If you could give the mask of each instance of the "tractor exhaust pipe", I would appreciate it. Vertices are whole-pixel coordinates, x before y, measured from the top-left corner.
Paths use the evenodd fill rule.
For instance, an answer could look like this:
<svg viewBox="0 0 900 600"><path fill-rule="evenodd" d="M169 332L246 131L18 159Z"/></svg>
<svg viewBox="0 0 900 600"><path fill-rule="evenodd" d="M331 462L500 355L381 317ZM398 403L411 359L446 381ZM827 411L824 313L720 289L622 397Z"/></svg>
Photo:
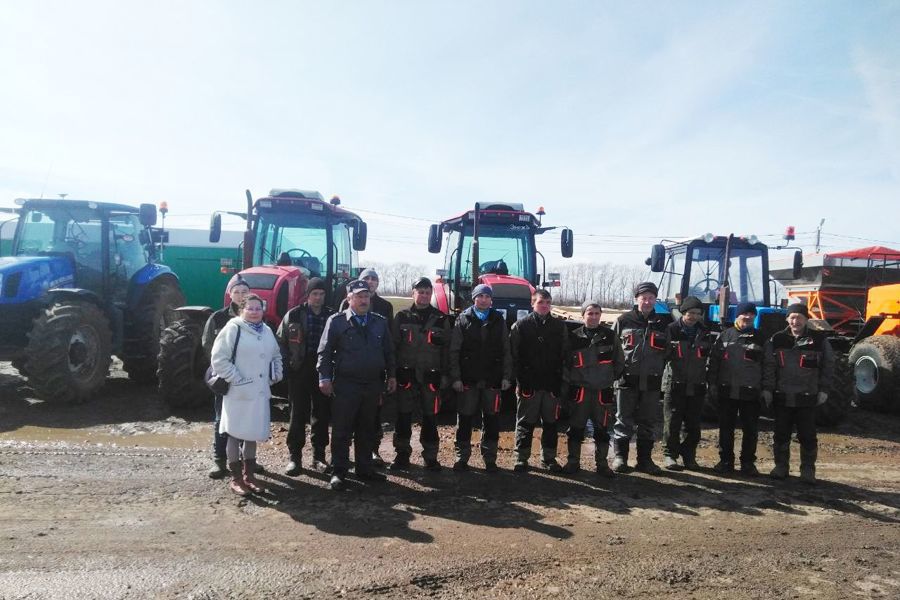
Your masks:
<svg viewBox="0 0 900 600"><path fill-rule="evenodd" d="M253 200L251 192L248 188L246 191L247 211L246 227L243 238L243 253L242 257L243 261L243 270L253 266L253 252L255 243L252 227L252 208Z"/></svg>
<svg viewBox="0 0 900 600"><path fill-rule="evenodd" d="M730 259L734 235L733 233L728 236L725 249L723 280L720 285L719 298L719 323L725 326L728 315L728 309L730 301L730 286L729 281Z"/></svg>
<svg viewBox="0 0 900 600"><path fill-rule="evenodd" d="M476 202L474 212L473 236L472 245L472 287L474 288L477 284L478 279L480 275L479 270L480 261L479 256L479 243L480 221L480 202Z"/></svg>

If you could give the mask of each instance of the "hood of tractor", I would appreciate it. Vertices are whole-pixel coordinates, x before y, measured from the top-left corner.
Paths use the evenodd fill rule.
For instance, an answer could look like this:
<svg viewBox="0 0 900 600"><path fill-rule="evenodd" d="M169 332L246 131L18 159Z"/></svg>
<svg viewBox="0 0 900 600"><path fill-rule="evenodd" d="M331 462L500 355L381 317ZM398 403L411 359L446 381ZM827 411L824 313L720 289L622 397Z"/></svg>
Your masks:
<svg viewBox="0 0 900 600"><path fill-rule="evenodd" d="M241 271L240 276L249 285L251 293L258 295L263 300L265 321L276 328L289 308L296 306L305 301L308 277L302 268L294 266L255 266ZM230 301L230 296L226 292L223 305L227 306Z"/></svg>
<svg viewBox="0 0 900 600"><path fill-rule="evenodd" d="M531 310L531 296L535 289L526 279L508 275L484 274L479 277L479 282L488 285L492 288L493 308L503 313L509 326L519 318L528 314Z"/></svg>
<svg viewBox="0 0 900 600"><path fill-rule="evenodd" d="M33 257L0 257L0 304L19 304L39 298L50 289L56 288L73 287L75 283L75 273L73 261L68 256L37 256Z"/></svg>

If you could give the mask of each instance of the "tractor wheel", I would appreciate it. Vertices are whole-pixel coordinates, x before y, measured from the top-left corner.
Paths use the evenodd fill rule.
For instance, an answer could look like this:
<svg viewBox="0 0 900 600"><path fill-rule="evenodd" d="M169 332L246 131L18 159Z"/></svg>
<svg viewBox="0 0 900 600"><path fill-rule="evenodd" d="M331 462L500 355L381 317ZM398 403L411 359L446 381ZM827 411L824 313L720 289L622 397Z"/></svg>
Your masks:
<svg viewBox="0 0 900 600"><path fill-rule="evenodd" d="M99 308L87 301L52 305L34 320L26 352L25 372L38 397L52 403L74 403L84 401L102 387L108 374L111 361L111 330L108 320Z"/></svg>
<svg viewBox="0 0 900 600"><path fill-rule="evenodd" d="M209 361L201 345L202 331L202 324L190 319L185 319L176 322L164 329L160 338L157 376L159 393L171 408L199 406L203 403L209 404L212 397L210 390L206 387L203 377L209 365Z"/></svg>
<svg viewBox="0 0 900 600"><path fill-rule="evenodd" d="M834 426L840 424L845 418L853 403L853 374L846 356L838 353L835 358L835 364L831 390L829 391L826 403L818 407L816 415L816 424L822 426Z"/></svg>
<svg viewBox="0 0 900 600"><path fill-rule="evenodd" d="M149 286L126 322L124 353L122 357L123 367L133 381L144 384L154 383L156 379L160 337L163 330L176 319L174 309L184 304L184 297L177 285L167 282L160 282Z"/></svg>
<svg viewBox="0 0 900 600"><path fill-rule="evenodd" d="M855 345L851 350L849 359L853 369L857 405L863 408L881 411L900 411L900 338L885 335L866 338Z"/></svg>

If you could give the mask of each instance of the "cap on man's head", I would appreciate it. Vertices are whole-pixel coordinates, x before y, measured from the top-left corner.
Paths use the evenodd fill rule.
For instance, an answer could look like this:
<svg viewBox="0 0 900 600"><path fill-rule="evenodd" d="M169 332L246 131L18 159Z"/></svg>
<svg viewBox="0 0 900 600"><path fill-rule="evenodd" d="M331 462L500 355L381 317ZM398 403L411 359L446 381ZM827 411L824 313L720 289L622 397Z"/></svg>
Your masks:
<svg viewBox="0 0 900 600"><path fill-rule="evenodd" d="M654 295L658 295L658 287L652 282L646 281L638 284L635 289L634 294L635 297L639 296L645 293L651 293Z"/></svg>
<svg viewBox="0 0 900 600"><path fill-rule="evenodd" d="M362 292L370 292L369 287L367 283L363 281L359 280L355 280L348 283L347 288L348 294L356 294Z"/></svg>
<svg viewBox="0 0 900 600"><path fill-rule="evenodd" d="M686 313L690 310L698 309L702 311L703 307L702 301L698 298L694 296L687 296L682 302L679 308L681 313Z"/></svg>
<svg viewBox="0 0 900 600"><path fill-rule="evenodd" d="M413 284L412 289L433 288L432 281L427 277L421 277Z"/></svg>
<svg viewBox="0 0 900 600"><path fill-rule="evenodd" d="M368 277L378 280L380 278L374 268L370 267L362 270L359 275L360 280L364 279Z"/></svg>
<svg viewBox="0 0 900 600"><path fill-rule="evenodd" d="M485 294L492 298L493 293L492 289L489 285L483 284L478 284L472 291L471 298L474 299L479 295Z"/></svg>
<svg viewBox="0 0 900 600"><path fill-rule="evenodd" d="M597 307L602 313L602 306L599 301L595 300L586 300L581 306L581 314L584 315L587 310L592 307Z"/></svg>
<svg viewBox="0 0 900 600"><path fill-rule="evenodd" d="M242 285L249 288L249 284L243 278L239 272L230 279L226 289L230 292L234 287L238 285Z"/></svg>
<svg viewBox="0 0 900 600"><path fill-rule="evenodd" d="M317 277L313 277L308 281L307 290L307 294L315 290L321 290L327 292L326 285L325 281L321 278Z"/></svg>
<svg viewBox="0 0 900 600"><path fill-rule="evenodd" d="M735 315L752 314L757 314L758 310L756 305L752 302L742 302L737 305Z"/></svg>
<svg viewBox="0 0 900 600"><path fill-rule="evenodd" d="M787 315L794 314L799 314L809 319L809 314L808 309L806 305L800 302L789 305L787 308Z"/></svg>

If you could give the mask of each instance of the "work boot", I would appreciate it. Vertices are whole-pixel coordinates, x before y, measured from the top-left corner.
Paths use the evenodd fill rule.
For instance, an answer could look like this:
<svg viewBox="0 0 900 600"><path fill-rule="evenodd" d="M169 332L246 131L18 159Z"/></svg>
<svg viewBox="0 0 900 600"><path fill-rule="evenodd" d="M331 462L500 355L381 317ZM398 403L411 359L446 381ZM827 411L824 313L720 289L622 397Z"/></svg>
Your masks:
<svg viewBox="0 0 900 600"><path fill-rule="evenodd" d="M255 493L264 493L267 491L255 477L257 470L256 459L245 459L243 462L243 479L245 486Z"/></svg>
<svg viewBox="0 0 900 600"><path fill-rule="evenodd" d="M575 462L567 461L565 465L562 468L562 473L569 475L573 475L579 472L581 468L579 462Z"/></svg>
<svg viewBox="0 0 900 600"><path fill-rule="evenodd" d="M717 473L725 475L732 474L734 471L734 466L733 462L727 461L722 459L714 465L713 470Z"/></svg>
<svg viewBox="0 0 900 600"><path fill-rule="evenodd" d="M617 473L627 473L631 471L631 469L628 465L629 445L631 439L625 438L618 438L614 440L614 447L615 455L612 466L612 470Z"/></svg>
<svg viewBox="0 0 900 600"><path fill-rule="evenodd" d="M547 470L551 473L561 473L563 470L562 466L558 463L556 459L552 459L548 460L541 460L541 467Z"/></svg>
<svg viewBox="0 0 900 600"><path fill-rule="evenodd" d="M335 491L339 491L344 489L346 485L345 479L345 475L341 473L334 473L331 478L329 484L329 489Z"/></svg>
<svg viewBox="0 0 900 600"><path fill-rule="evenodd" d="M379 482L386 481L387 477L386 475L373 469L371 470L360 471L362 472L357 471L356 474L357 479L375 482Z"/></svg>
<svg viewBox="0 0 900 600"><path fill-rule="evenodd" d="M485 461L485 464L484 468L485 472L491 473L495 473L499 471L499 468L495 461Z"/></svg>
<svg viewBox="0 0 900 600"><path fill-rule="evenodd" d="M581 448L584 436L584 430L579 428L571 428L568 434L567 445L568 454L566 463L562 470L563 473L571 475L580 471L580 464Z"/></svg>
<svg viewBox="0 0 900 600"><path fill-rule="evenodd" d="M240 461L236 461L228 464L232 477L229 483L229 489L238 496L245 496L249 495L251 491L249 487L247 487L243 479L242 470L242 466Z"/></svg>
<svg viewBox="0 0 900 600"><path fill-rule="evenodd" d="M227 473L226 462L227 459L223 458L214 458L214 463L208 472L209 478L216 479L221 479L225 477Z"/></svg>
<svg viewBox="0 0 900 600"><path fill-rule="evenodd" d="M286 476L293 477L300 475L302 468L302 461L300 457L292 457L290 461L285 468L284 473Z"/></svg>
<svg viewBox="0 0 900 600"><path fill-rule="evenodd" d="M521 473L527 472L529 468L529 464L527 460L519 458L515 463L513 469L514 472Z"/></svg>
<svg viewBox="0 0 900 600"><path fill-rule="evenodd" d="M801 448L800 456L801 460L800 469L800 479L804 484L815 485L817 481L816 478L816 470L815 463L817 456L817 448L813 448L812 450L806 450Z"/></svg>
<svg viewBox="0 0 900 600"><path fill-rule="evenodd" d="M384 467L386 463L382 458L378 450L374 450L372 453L372 462L375 467Z"/></svg>
<svg viewBox="0 0 900 600"><path fill-rule="evenodd" d="M678 460L670 456L664 456L664 468L668 470L675 471L680 471L684 469L677 461Z"/></svg>
<svg viewBox="0 0 900 600"><path fill-rule="evenodd" d="M607 478L611 478L615 477L615 471L611 469L608 463L609 444L608 441L605 443L599 443L595 442L595 452L596 472L600 475Z"/></svg>
<svg viewBox="0 0 900 600"><path fill-rule="evenodd" d="M684 468L685 470L692 471L698 471L703 468L698 464L693 456L684 456L682 457Z"/></svg>
<svg viewBox="0 0 900 600"><path fill-rule="evenodd" d="M460 458L455 461L453 468L454 471L461 472L468 471L469 469L468 461L464 459Z"/></svg>
<svg viewBox="0 0 900 600"><path fill-rule="evenodd" d="M650 475L662 475L662 469L653 461L651 456L653 445L653 440L639 440L637 443L637 461L636 470Z"/></svg>
<svg viewBox="0 0 900 600"><path fill-rule="evenodd" d="M425 469L433 472L437 472L441 470L441 465L437 459L425 459Z"/></svg>
<svg viewBox="0 0 900 600"><path fill-rule="evenodd" d="M760 474L754 462L747 462L741 464L740 471L741 474L748 477L758 477Z"/></svg>
<svg viewBox="0 0 900 600"><path fill-rule="evenodd" d="M790 444L788 443L774 446L773 450L775 466L769 474L772 478L781 480L787 478L789 474Z"/></svg>
<svg viewBox="0 0 900 600"><path fill-rule="evenodd" d="M389 470L394 471L407 471L410 467L410 455L406 453L398 453L393 462L388 466Z"/></svg>

